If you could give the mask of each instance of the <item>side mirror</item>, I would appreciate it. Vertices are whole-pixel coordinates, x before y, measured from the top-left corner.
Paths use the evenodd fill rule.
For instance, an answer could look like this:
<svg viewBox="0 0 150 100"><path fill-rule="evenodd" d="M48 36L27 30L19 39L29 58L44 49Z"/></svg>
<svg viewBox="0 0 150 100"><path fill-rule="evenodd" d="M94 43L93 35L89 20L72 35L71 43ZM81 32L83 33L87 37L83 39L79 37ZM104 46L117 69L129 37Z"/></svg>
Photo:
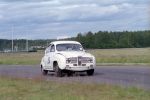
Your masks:
<svg viewBox="0 0 150 100"><path fill-rule="evenodd" d="M54 52L56 50L52 49L51 52Z"/></svg>
<svg viewBox="0 0 150 100"><path fill-rule="evenodd" d="M80 48L81 51L83 51L83 48Z"/></svg>

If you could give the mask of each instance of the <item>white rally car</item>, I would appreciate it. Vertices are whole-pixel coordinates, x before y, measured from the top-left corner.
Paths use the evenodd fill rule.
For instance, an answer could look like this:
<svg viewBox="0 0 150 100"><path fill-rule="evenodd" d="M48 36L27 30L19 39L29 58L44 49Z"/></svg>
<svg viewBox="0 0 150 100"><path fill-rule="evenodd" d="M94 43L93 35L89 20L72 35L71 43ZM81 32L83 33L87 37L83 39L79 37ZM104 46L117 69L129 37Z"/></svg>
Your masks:
<svg viewBox="0 0 150 100"><path fill-rule="evenodd" d="M94 73L94 69L96 65L95 58L92 54L85 52L85 51L80 43L76 41L55 41L51 43L50 43L48 47L46 48L44 57L41 60L41 70L43 75L45 75L49 72L55 72L55 76L60 77L62 77L62 73L67 73L68 75L73 72L82 72L86 71L89 76L93 75Z"/></svg>

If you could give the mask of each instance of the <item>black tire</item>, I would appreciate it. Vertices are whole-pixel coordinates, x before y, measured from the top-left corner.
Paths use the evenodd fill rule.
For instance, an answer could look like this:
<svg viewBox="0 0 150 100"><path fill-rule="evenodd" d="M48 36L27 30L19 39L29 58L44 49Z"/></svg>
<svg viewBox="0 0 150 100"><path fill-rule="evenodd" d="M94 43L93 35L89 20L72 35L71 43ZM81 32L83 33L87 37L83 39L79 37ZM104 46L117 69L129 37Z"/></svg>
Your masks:
<svg viewBox="0 0 150 100"><path fill-rule="evenodd" d="M90 69L92 70L87 70L87 75L92 76L94 73L94 69Z"/></svg>
<svg viewBox="0 0 150 100"><path fill-rule="evenodd" d="M43 67L41 67L42 75L45 75L43 76L47 75L48 71L43 69Z"/></svg>
<svg viewBox="0 0 150 100"><path fill-rule="evenodd" d="M67 75L68 77L72 76L73 72L69 71L68 70Z"/></svg>
<svg viewBox="0 0 150 100"><path fill-rule="evenodd" d="M62 77L62 71L59 67L57 63L55 70L55 76L60 77Z"/></svg>

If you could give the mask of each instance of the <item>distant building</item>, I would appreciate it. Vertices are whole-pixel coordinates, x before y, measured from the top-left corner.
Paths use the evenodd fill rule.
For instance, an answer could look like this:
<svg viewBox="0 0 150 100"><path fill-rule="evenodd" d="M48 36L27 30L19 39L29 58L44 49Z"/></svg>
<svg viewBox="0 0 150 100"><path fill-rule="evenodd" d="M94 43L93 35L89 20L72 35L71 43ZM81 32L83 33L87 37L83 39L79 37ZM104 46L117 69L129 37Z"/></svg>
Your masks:
<svg viewBox="0 0 150 100"><path fill-rule="evenodd" d="M69 36L59 36L58 35L57 40L70 38Z"/></svg>

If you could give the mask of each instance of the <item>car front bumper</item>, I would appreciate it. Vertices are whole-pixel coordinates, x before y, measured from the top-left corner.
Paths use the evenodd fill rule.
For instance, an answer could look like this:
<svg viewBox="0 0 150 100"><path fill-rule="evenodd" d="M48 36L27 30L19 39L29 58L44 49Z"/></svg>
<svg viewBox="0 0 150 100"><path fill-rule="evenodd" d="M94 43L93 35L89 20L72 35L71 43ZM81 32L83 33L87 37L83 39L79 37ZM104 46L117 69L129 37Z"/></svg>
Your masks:
<svg viewBox="0 0 150 100"><path fill-rule="evenodd" d="M78 71L84 71L94 69L94 65L90 64L92 65L86 66L76 66L66 65L65 70Z"/></svg>

